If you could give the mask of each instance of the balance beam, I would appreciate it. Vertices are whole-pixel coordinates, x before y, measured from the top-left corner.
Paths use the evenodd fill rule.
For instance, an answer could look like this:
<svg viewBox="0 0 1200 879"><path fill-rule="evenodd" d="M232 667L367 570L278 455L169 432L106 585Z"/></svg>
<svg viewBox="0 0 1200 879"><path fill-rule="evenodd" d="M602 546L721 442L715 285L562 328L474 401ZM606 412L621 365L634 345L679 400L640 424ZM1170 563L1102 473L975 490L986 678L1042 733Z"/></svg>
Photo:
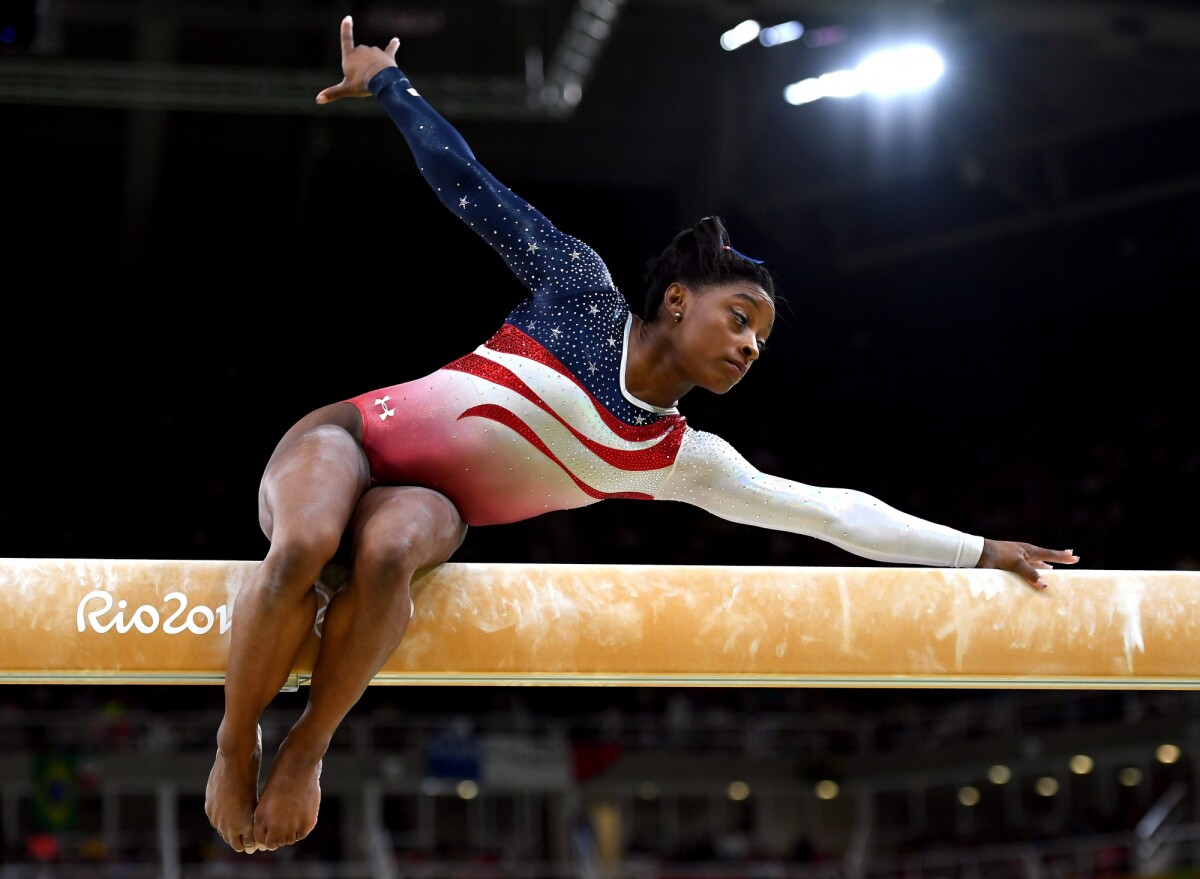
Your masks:
<svg viewBox="0 0 1200 879"><path fill-rule="evenodd" d="M403 642L372 682L381 685L543 685L897 687L1184 689L1200 684L1200 571L1046 571L1049 589L1036 592L1014 574L991 570L888 567L799 567L446 563L414 581L414 615ZM233 602L256 562L0 558L0 683L140 684L223 683ZM295 665L289 689L308 683L320 641L313 632Z"/></svg>

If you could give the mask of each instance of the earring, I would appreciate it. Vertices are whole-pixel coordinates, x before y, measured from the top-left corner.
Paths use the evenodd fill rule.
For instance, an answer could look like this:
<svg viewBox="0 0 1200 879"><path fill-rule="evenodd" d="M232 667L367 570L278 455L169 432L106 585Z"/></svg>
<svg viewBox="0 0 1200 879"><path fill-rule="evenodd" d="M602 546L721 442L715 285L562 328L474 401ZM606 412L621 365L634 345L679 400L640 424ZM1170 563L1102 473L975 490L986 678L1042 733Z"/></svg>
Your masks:
<svg viewBox="0 0 1200 879"><path fill-rule="evenodd" d="M675 322L680 322L682 318L682 313L680 312L675 312L674 314L674 318Z"/></svg>

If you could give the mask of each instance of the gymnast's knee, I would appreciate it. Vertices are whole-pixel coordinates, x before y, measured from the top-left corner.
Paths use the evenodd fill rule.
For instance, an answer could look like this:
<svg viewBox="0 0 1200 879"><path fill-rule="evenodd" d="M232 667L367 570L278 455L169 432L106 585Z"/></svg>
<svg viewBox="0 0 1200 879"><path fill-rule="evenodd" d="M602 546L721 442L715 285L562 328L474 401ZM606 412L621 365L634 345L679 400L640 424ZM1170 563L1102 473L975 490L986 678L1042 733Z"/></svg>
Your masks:
<svg viewBox="0 0 1200 879"><path fill-rule="evenodd" d="M420 565L417 561L419 544L423 538L414 526L410 525L386 532L384 528L368 528L362 533L354 555L352 566L354 585L362 592L370 592L373 602L381 602L393 597L398 599L402 593L406 605L409 584Z"/></svg>
<svg viewBox="0 0 1200 879"><path fill-rule="evenodd" d="M431 491L420 493L399 492L394 494L361 524L356 534L352 565L355 582L391 595L400 590L407 592L407 587L418 570L446 561L460 545L465 536L466 527L453 505L441 495Z"/></svg>
<svg viewBox="0 0 1200 879"><path fill-rule="evenodd" d="M313 589L323 570L338 551L340 535L321 535L316 529L287 539L275 538L261 566L259 582L272 598L285 599L298 599Z"/></svg>

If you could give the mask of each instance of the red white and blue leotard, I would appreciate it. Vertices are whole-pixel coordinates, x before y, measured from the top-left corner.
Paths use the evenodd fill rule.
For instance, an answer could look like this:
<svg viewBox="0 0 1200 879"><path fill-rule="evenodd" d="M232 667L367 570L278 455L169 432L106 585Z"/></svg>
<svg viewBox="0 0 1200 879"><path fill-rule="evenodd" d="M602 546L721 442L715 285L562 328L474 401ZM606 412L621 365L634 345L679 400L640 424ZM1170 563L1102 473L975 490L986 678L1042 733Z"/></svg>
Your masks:
<svg viewBox="0 0 1200 879"><path fill-rule="evenodd" d="M458 132L423 99L400 70L387 67L368 85L407 141L420 170L442 202L495 249L529 292L490 339L473 351L424 377L351 398L363 416L365 448L376 484L423 485L446 494L470 526L506 523L615 498L677 501L695 505L729 521L817 537L867 559L915 565L974 566L980 557L984 539L905 514L862 492L809 486L760 472L720 436L690 428L677 409L649 405L626 392L624 376L632 314L603 261L591 247L561 231L482 167Z"/></svg>

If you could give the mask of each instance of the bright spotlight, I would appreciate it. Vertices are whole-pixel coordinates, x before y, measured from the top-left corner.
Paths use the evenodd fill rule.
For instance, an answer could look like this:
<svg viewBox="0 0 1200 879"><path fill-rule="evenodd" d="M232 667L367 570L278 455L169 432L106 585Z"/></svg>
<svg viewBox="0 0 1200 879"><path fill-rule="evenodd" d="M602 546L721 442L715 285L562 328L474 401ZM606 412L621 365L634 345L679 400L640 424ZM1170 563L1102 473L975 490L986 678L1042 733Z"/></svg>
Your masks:
<svg viewBox="0 0 1200 879"><path fill-rule="evenodd" d="M759 24L753 20L746 20L721 35L720 42L721 47L727 51L732 51L752 41L758 37L761 29Z"/></svg>
<svg viewBox="0 0 1200 879"><path fill-rule="evenodd" d="M784 99L794 105L812 102L822 98L843 98L854 97L862 92L861 79L855 70L840 70L823 74L819 77L806 79L788 86L784 89Z"/></svg>
<svg viewBox="0 0 1200 879"><path fill-rule="evenodd" d="M944 71L944 62L938 53L928 46L916 44L894 49L874 52L858 64L856 68L862 77L865 90L873 94L886 97L905 92L912 92L927 88L939 79Z"/></svg>
<svg viewBox="0 0 1200 879"><path fill-rule="evenodd" d="M820 76L791 84L784 89L784 99L794 105L808 103L826 97L847 98L866 92L876 96L888 97L929 87L944 73L944 64L940 56L930 47L915 44L896 49L873 53L852 69L830 71Z"/></svg>
<svg viewBox="0 0 1200 879"><path fill-rule="evenodd" d="M816 78L810 78L788 85L784 90L784 100L793 105L798 105L815 101L824 96Z"/></svg>
<svg viewBox="0 0 1200 879"><path fill-rule="evenodd" d="M863 80L856 70L839 70L823 74L818 78L818 82L822 89L823 95L827 97L843 98L854 97L863 92Z"/></svg>
<svg viewBox="0 0 1200 879"><path fill-rule="evenodd" d="M805 30L802 24L797 21L789 21L763 29L758 35L758 40L763 46L770 47L797 40L804 34Z"/></svg>

